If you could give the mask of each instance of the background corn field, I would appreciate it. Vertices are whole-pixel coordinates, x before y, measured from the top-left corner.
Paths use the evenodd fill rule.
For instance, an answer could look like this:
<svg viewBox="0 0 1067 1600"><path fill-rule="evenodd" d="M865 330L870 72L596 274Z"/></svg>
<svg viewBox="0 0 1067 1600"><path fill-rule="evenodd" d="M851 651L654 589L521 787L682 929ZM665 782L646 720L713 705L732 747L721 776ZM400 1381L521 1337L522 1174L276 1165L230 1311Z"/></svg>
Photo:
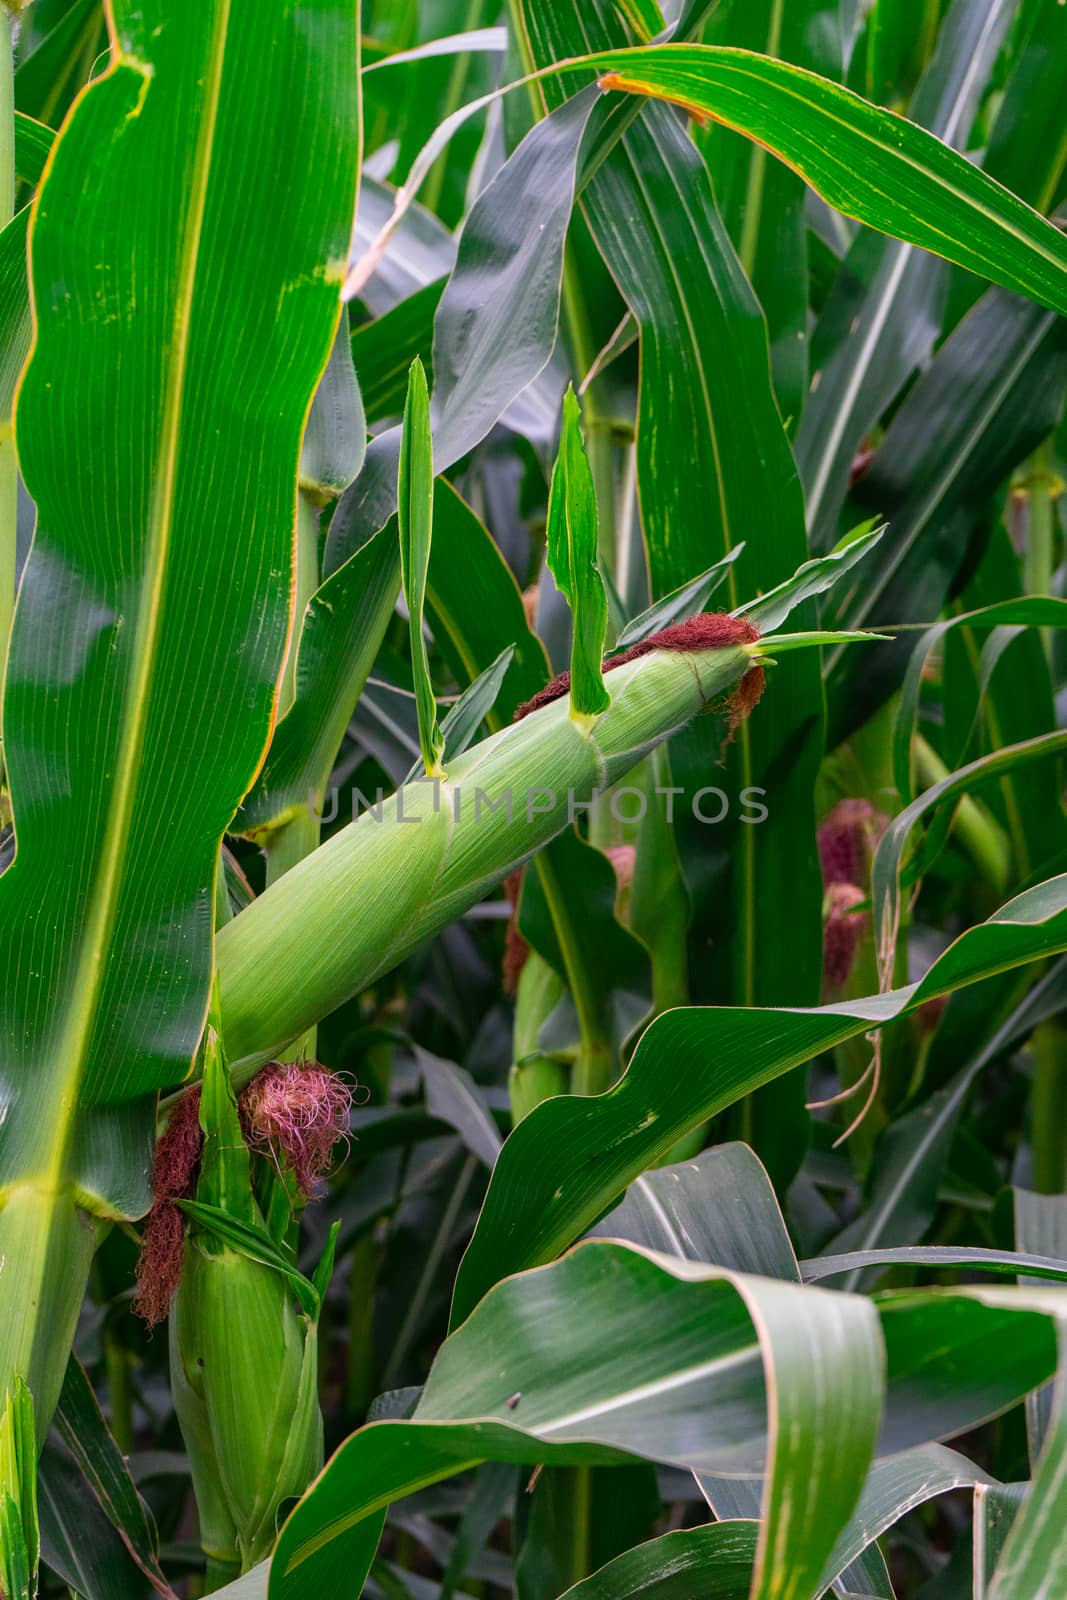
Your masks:
<svg viewBox="0 0 1067 1600"><path fill-rule="evenodd" d="M1064 489L1067 370L1067 10L1060 0L637 0L0 0L0 1406L0 1599L182 1600L215 1591L233 1600L1063 1600L1067 1593L1067 682Z"/></svg>

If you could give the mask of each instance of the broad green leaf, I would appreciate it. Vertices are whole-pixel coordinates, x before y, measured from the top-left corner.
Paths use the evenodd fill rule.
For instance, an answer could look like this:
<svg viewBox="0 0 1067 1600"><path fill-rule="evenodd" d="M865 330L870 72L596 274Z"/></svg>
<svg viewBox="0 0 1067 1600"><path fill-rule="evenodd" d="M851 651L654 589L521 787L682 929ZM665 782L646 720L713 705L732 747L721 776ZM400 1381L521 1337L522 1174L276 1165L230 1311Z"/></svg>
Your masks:
<svg viewBox="0 0 1067 1600"><path fill-rule="evenodd" d="M774 1190L760 1161L745 1144L735 1143L704 1150L692 1160L652 1170L635 1179L622 1201L589 1231L593 1237L622 1239L646 1248L690 1260L789 1281L799 1281L800 1272Z"/></svg>
<svg viewBox="0 0 1067 1600"><path fill-rule="evenodd" d="M434 463L429 410L429 394L422 364L416 359L410 371L399 461L398 508L402 578L409 617L409 629L421 752L426 774L431 777L443 777L442 759L444 744L439 725L424 632L424 605L432 536Z"/></svg>
<svg viewBox="0 0 1067 1600"><path fill-rule="evenodd" d="M564 400L561 442L550 489L547 530L547 560L558 588L565 596L571 609L573 631L570 674L570 701L572 713L580 717L596 716L610 703L601 668L607 621L607 599L597 564L599 522L595 488L582 434L580 407L571 387Z"/></svg>
<svg viewBox="0 0 1067 1600"><path fill-rule="evenodd" d="M963 1456L936 1443L918 1447L872 1464L859 1500L846 1526L841 1531L819 1581L819 1592L833 1584L835 1593L846 1593L842 1579L873 1545L875 1540L914 1508L952 1490L990 1484L987 1475ZM713 1549L712 1528L694 1530L677 1551L678 1567L690 1569L695 1580L709 1549ZM720 1510L726 1496L740 1488L746 1501L752 1495L753 1485L747 1480L715 1480L701 1477L701 1485L718 1516L739 1516L737 1509ZM693 1600L699 1592L693 1588Z"/></svg>
<svg viewBox="0 0 1067 1600"><path fill-rule="evenodd" d="M590 1101L561 1096L538 1107L513 1131L498 1161L475 1234L459 1272L453 1309L455 1327L501 1276L553 1258L581 1235L640 1173L664 1158L678 1139L754 1089L838 1043L909 1013L924 1001L1014 966L1067 950L1067 878L1060 877L1016 897L990 919L960 935L917 984L865 999L814 1009L681 1008L656 1019L644 1033L625 1076L610 1092Z"/></svg>
<svg viewBox="0 0 1067 1600"><path fill-rule="evenodd" d="M748 1600L759 1526L755 1520L725 1520L699 1528L672 1532L628 1550L588 1578L566 1591L566 1600Z"/></svg>
<svg viewBox="0 0 1067 1600"><path fill-rule="evenodd" d="M853 92L803 70L754 54L722 48L667 43L654 49L602 53L587 61L601 70L601 86L665 99L757 139L790 165L835 209L908 243L919 245L1061 314L1067 313L1067 241L1050 223L931 134L895 114L874 107Z"/></svg>
<svg viewBox="0 0 1067 1600"><path fill-rule="evenodd" d="M707 1455L740 1468L767 1452L771 1466L753 1596L808 1594L857 1496L878 1425L882 1356L877 1317L872 1304L769 1280L725 1274L594 1240L554 1266L501 1285L441 1350L411 1421L373 1426L350 1439L284 1528L272 1565L271 1596L286 1597L307 1584L366 1570L381 1524L380 1507L418 1483L429 1483L481 1458L542 1461L550 1463L610 1461L620 1450L694 1467Z"/></svg>
<svg viewBox="0 0 1067 1600"><path fill-rule="evenodd" d="M411 1421L372 1424L347 1440L284 1527L272 1564L271 1595L282 1600L312 1584L358 1581L373 1556L388 1501L485 1459L590 1463L616 1459L619 1449L706 1471L751 1476L766 1445L774 1466L768 1498L772 1524L761 1524L754 1593L817 1594L818 1579L863 1487L864 1468L846 1496L842 1470L858 1456L852 1431L833 1434L832 1414L858 1428L873 1395L859 1396L858 1383L878 1386L877 1340L870 1344L872 1301L828 1293L815 1302L797 1285L734 1274L591 1240L554 1265L501 1283L441 1348ZM914 1292L884 1297L876 1305L885 1347L888 1403L878 1448L888 1458L996 1413L1053 1370L1057 1296L1015 1291ZM778 1486L793 1488L792 1517L779 1518ZM1016 1357L1009 1371L996 1347L997 1339L1012 1339ZM775 1532L790 1540L789 1557L776 1560ZM760 1346L768 1377L766 1417L759 1374ZM818 1479L825 1485L821 1509L809 1492ZM826 1450L814 1460L807 1449L821 1437ZM837 1316L848 1317L840 1338L830 1331Z"/></svg>
<svg viewBox="0 0 1067 1600"><path fill-rule="evenodd" d="M11 640L5 700L5 747L18 839L17 861L3 876L0 1096L6 1110L0 1142L0 1255L17 1262L22 1289L5 1288L0 1323L0 1390L11 1370L27 1372L44 1420L54 1407L93 1237L77 1218L78 1203L110 1216L143 1211L154 1091L187 1075L207 1006L214 879L220 838L263 757L288 625L294 499L303 421L333 340L358 167L358 28L343 0L317 0L297 13L153 1L114 5L114 65L80 100L57 142L35 208L31 253L37 341L18 396L19 462L39 515ZM242 354L238 391L219 341Z"/></svg>

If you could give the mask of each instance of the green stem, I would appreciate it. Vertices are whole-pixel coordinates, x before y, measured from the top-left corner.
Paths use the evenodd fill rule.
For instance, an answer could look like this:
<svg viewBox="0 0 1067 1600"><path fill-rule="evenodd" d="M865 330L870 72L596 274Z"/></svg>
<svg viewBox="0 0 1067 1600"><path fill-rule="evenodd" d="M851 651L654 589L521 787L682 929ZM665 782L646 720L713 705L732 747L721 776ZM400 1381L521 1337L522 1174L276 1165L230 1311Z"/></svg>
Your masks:
<svg viewBox="0 0 1067 1600"><path fill-rule="evenodd" d="M104 1340L105 1366L110 1406L110 1429L123 1455L129 1455L134 1448L133 1403L129 1364L126 1353L113 1330L109 1329Z"/></svg>
<svg viewBox="0 0 1067 1600"><path fill-rule="evenodd" d="M584 958L580 931L574 928L560 883L546 851L535 857L535 865L557 937L564 964L566 980L575 1006L579 1028L579 1053L573 1070L572 1089L575 1094L596 1095L610 1087L614 1074L614 1050L603 1023L601 1000Z"/></svg>
<svg viewBox="0 0 1067 1600"><path fill-rule="evenodd" d="M1067 1033L1059 1022L1050 1021L1036 1028L1031 1043L1034 1066L1032 1111L1033 1183L1035 1191L1044 1194L1062 1194L1067 1191L1067 1047Z"/></svg>
<svg viewBox="0 0 1067 1600"><path fill-rule="evenodd" d="M319 512L309 496L301 490L298 496L293 633L279 691L279 714L284 715L296 698L296 671L301 629L306 607L318 585L319 571L318 550ZM321 834L320 824L308 808L301 808L291 820L267 834L264 846L267 885L271 885L319 846ZM312 1027L282 1053L282 1060L315 1059L318 1031Z"/></svg>
<svg viewBox="0 0 1067 1600"><path fill-rule="evenodd" d="M953 828L960 842L987 879L1001 891L1006 887L1010 873L1011 850L1002 829L985 807L969 795L964 795L958 802ZM914 747L917 775L923 787L931 787L950 776L949 770L936 752L922 736L915 736Z"/></svg>
<svg viewBox="0 0 1067 1600"><path fill-rule="evenodd" d="M1034 595L1048 595L1052 593L1055 535L1055 501L1059 488L1059 481L1052 468L1049 446L1046 442L1032 456L1026 476L1027 529L1023 563L1025 592ZM1051 660L1052 642L1052 629L1040 629L1039 633L1046 656Z"/></svg>

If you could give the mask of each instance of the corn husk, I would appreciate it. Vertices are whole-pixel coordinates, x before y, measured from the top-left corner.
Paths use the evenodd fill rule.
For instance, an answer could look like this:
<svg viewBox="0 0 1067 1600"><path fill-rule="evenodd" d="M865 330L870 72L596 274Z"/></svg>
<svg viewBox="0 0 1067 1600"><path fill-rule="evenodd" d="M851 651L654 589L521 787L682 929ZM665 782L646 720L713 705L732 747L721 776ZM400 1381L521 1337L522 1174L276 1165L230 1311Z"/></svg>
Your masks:
<svg viewBox="0 0 1067 1600"><path fill-rule="evenodd" d="M271 1552L282 1503L302 1493L323 1462L323 1429L317 1394L316 1290L294 1271L269 1264L272 1258L283 1259L253 1196L250 1153L244 1142L228 1072L213 1026L207 1033L200 1115L205 1139L195 1206L185 1248L182 1278L170 1320L170 1358L175 1407L189 1454L201 1525L201 1537L213 1583L248 1570ZM294 1281L306 1291L301 1301L294 1294Z"/></svg>
<svg viewBox="0 0 1067 1600"><path fill-rule="evenodd" d="M576 806L620 779L654 747L710 704L721 700L752 665L755 647L739 644L692 652L655 651L610 673L611 706L596 718L572 718L567 698L556 700L471 749L449 765L445 780L411 782L382 804L380 815L362 815L284 876L220 932L217 949L221 1022L228 1055L240 1080L315 1022L396 965L404 956L482 898L508 874L573 820Z"/></svg>

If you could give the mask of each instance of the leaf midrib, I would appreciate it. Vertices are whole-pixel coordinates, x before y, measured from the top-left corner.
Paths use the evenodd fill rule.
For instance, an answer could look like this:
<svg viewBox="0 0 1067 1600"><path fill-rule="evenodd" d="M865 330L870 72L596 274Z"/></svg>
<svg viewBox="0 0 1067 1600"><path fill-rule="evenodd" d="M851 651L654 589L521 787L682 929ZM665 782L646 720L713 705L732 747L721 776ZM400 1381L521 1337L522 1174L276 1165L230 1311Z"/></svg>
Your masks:
<svg viewBox="0 0 1067 1600"><path fill-rule="evenodd" d="M154 490L149 519L146 572L133 635L132 672L127 686L112 796L100 858L90 894L90 912L82 937L75 976L66 1001L64 1023L49 1054L57 1090L49 1099L54 1119L45 1127L52 1188L57 1191L62 1184L77 1112L77 1096L95 1023L106 964L107 945L114 927L124 873L125 847L132 821L137 777L145 746L151 685L157 658L164 586L173 533L175 489L198 262L214 148L232 0L216 0L215 24L203 82L203 111L189 189L189 202L179 261L177 301L167 350L169 357ZM110 72L126 67L145 76L144 93L150 87L150 74L133 58L119 55Z"/></svg>

